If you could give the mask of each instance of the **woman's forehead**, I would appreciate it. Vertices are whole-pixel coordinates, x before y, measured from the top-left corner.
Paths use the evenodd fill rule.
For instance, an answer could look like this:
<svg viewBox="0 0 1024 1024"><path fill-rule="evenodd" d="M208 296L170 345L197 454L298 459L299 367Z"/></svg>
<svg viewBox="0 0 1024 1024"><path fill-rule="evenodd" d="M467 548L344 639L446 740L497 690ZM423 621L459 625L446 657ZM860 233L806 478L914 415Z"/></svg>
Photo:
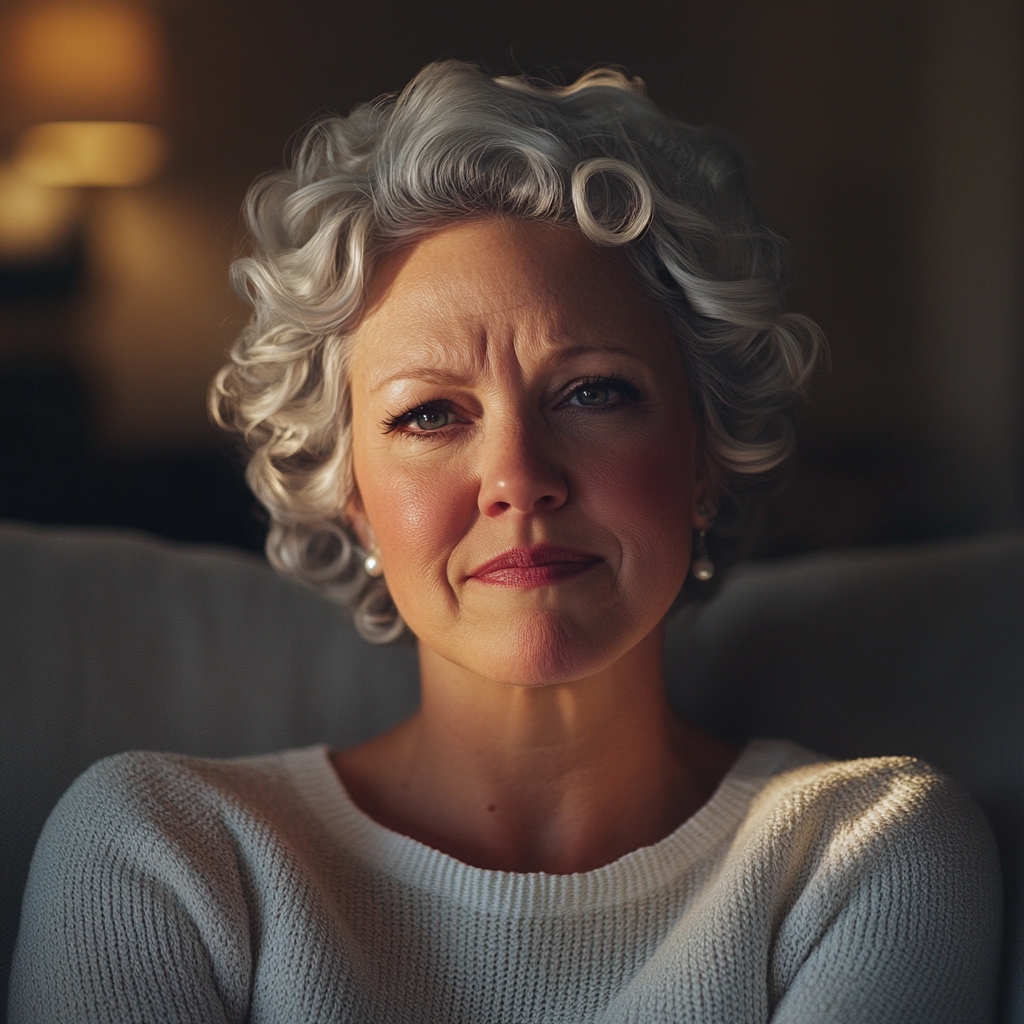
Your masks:
<svg viewBox="0 0 1024 1024"><path fill-rule="evenodd" d="M480 293L481 306L513 302L527 288L532 296L569 296L577 290L583 280L596 276L611 279L622 277L624 288L631 284L631 272L624 260L589 243L576 228L500 217L485 217L445 226L385 256L374 273L368 290L368 308L399 298L411 298L413 302L432 295L453 298L466 295L483 283L487 288ZM577 289L567 290L566 285L577 284Z"/></svg>
<svg viewBox="0 0 1024 1024"><path fill-rule="evenodd" d="M576 229L493 218L447 227L384 259L373 279L367 311L355 337L356 355L377 363L390 356L400 356L406 361L445 366L454 361L477 362L490 348L503 342L552 350L591 347L638 349L647 334L663 335L668 330L660 311L641 289L623 255L591 246Z"/></svg>

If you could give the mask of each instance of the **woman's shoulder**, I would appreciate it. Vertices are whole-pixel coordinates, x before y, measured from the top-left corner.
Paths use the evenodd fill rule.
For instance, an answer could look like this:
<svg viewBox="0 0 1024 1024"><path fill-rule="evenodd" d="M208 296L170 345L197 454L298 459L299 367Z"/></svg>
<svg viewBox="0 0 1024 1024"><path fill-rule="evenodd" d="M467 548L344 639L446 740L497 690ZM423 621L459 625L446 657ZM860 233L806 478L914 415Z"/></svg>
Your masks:
<svg viewBox="0 0 1024 1024"><path fill-rule="evenodd" d="M994 840L984 816L969 795L946 774L916 757L892 756L835 760L780 741L761 741L748 747L735 770L749 797L736 831L726 845L718 878L730 897L740 891L772 921L770 989L780 1000L779 1020L838 1019L836 1007L847 1007L845 1019L880 1019L879 1005L894 1017L903 1012L892 1010L914 985L932 1019L966 1019L988 1000L993 963L997 963L1001 894L1000 870ZM925 993L919 986L943 984L949 970L962 971L963 985L951 987L948 1005L937 1015L934 993ZM862 982L869 962L876 989L865 993Z"/></svg>
<svg viewBox="0 0 1024 1024"><path fill-rule="evenodd" d="M913 756L879 756L842 760L828 758L787 741L763 740L750 744L736 769L740 784L747 786L751 796L742 828L751 838L771 836L775 846L783 835L809 850L815 847L825 859L846 861L883 859L903 862L918 861L918 865L969 860L998 872L996 851L988 822L970 795L943 771Z"/></svg>
<svg viewBox="0 0 1024 1024"><path fill-rule="evenodd" d="M947 774L923 760L907 755L875 756L850 759L836 759L813 751L789 740L752 740L732 772L733 778L753 791L752 812L779 809L805 814L816 807L820 810L831 808L834 817L859 816L872 808L876 825L884 820L915 821L923 824L933 817L968 814L972 818L981 816L968 794Z"/></svg>
<svg viewBox="0 0 1024 1024"><path fill-rule="evenodd" d="M111 1006L126 1005L150 984L159 1009L148 1008L137 1019L222 1019L219 1003L247 1007L252 976L251 924L268 898L282 892L300 906L304 865L294 850L318 825L295 781L298 766L327 761L322 747L250 758L221 760L135 750L100 760L78 777L51 813L36 848L25 895L14 973L14 1006L21 1006L22 1019L72 1019L49 1010L87 985ZM182 993L188 993L190 1011L182 1011ZM118 988L130 978L129 995ZM48 1006L46 1013L25 1007Z"/></svg>
<svg viewBox="0 0 1024 1024"><path fill-rule="evenodd" d="M763 739L750 742L736 766L736 774L759 785L761 801L793 800L802 803L808 800L834 802L840 807L852 810L882 803L895 814L904 815L952 803L958 805L969 798L957 783L940 769L914 756L894 755L839 759L818 753L791 741Z"/></svg>
<svg viewBox="0 0 1024 1024"><path fill-rule="evenodd" d="M143 750L133 750L108 756L95 762L78 777L69 789L68 793L128 800L156 791L177 791L183 789L231 794L282 784L289 774L287 765L290 758L313 755L324 748L315 747L300 751L281 751L253 756L226 758L203 757L170 752Z"/></svg>
<svg viewBox="0 0 1024 1024"><path fill-rule="evenodd" d="M97 826L123 834L139 835L149 831L184 838L195 829L204 829L206 843L247 820L266 820L301 811L302 798L295 784L295 766L325 759L324 748L313 747L305 750L285 751L253 757L225 759L205 758L165 752L131 751L103 758L92 765L73 782L53 811L44 834L77 832L81 825L88 824L87 833L96 834Z"/></svg>

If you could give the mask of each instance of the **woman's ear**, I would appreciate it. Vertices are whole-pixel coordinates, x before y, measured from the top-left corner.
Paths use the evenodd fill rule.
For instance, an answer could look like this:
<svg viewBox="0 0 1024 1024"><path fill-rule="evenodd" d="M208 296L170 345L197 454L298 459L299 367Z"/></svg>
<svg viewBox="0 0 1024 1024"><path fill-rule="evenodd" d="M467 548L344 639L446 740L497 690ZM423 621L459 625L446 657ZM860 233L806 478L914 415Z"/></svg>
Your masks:
<svg viewBox="0 0 1024 1024"><path fill-rule="evenodd" d="M717 514L719 497L719 489L706 470L702 470L697 474L693 495L693 507L692 522L694 529L705 530L710 528Z"/></svg>
<svg viewBox="0 0 1024 1024"><path fill-rule="evenodd" d="M364 551L369 552L376 546L375 534L368 518L357 488L353 488L353 493L346 505L344 511L344 521L355 534L360 546Z"/></svg>

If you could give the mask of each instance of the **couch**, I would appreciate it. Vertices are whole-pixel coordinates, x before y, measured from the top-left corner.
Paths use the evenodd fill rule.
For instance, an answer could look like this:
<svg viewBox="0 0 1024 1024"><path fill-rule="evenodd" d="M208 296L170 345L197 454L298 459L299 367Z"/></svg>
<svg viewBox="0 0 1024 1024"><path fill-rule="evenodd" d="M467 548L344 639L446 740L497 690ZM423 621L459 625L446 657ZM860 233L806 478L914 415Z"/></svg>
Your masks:
<svg viewBox="0 0 1024 1024"><path fill-rule="evenodd" d="M378 649L361 641L334 606L279 577L257 556L216 547L175 545L138 534L98 529L54 529L7 523L0 525L0 849L4 867L0 909L0 977L6 980L24 881L35 840L50 808L75 776L95 759L129 748L167 749L212 756L240 755L323 741L339 746L357 742L397 722L416 706L415 651L406 643ZM751 735L782 735L840 757L893 753L921 756L951 774L971 791L991 821L1001 851L1006 885L1006 933L999 1021L1024 1022L1024 534L1005 533L937 544L821 553L737 567L714 603L673 620L667 638L668 676L673 701L696 722L738 740Z"/></svg>

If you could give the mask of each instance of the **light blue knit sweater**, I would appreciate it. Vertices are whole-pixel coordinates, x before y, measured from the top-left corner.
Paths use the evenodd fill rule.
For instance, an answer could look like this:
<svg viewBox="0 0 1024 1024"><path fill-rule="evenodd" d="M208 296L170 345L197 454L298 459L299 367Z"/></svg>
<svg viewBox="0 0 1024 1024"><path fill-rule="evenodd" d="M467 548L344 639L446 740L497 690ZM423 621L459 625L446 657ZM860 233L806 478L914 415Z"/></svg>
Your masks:
<svg viewBox="0 0 1024 1024"><path fill-rule="evenodd" d="M691 1022L695 1024L959 1024L989 1020L997 966L1000 894L995 849L980 813L953 784L923 764L903 757L828 763L792 744L762 740L749 745L708 804L667 838L597 870L574 875L517 874L476 869L376 824L349 802L322 747L227 762L139 752L102 761L79 778L46 825L33 863L12 980L11 1024L250 1022L254 1024L549 1024Z"/></svg>

